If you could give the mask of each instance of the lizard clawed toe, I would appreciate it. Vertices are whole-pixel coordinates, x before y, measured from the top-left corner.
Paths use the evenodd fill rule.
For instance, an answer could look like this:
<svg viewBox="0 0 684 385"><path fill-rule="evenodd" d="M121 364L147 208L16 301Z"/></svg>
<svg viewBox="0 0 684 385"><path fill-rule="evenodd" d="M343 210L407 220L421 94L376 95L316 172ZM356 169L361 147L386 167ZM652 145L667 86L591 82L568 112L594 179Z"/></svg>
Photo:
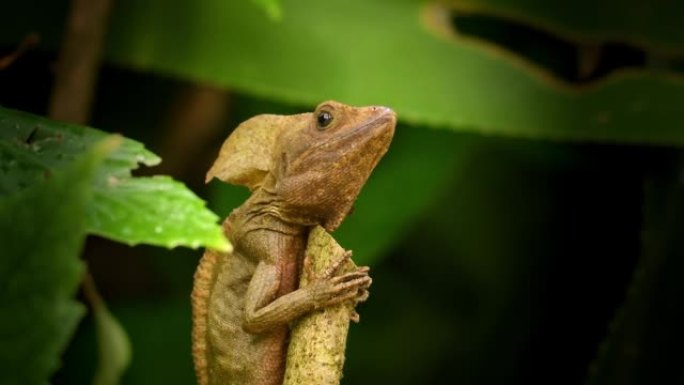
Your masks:
<svg viewBox="0 0 684 385"><path fill-rule="evenodd" d="M352 250L345 250L323 273L320 278L324 279L333 277L346 262L349 261L352 255Z"/></svg>

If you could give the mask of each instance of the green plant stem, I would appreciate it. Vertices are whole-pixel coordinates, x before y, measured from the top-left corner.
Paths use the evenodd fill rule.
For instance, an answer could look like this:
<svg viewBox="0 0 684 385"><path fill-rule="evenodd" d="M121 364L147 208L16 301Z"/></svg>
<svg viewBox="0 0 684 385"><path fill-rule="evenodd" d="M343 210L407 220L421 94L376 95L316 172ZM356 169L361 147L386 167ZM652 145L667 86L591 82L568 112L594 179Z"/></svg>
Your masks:
<svg viewBox="0 0 684 385"><path fill-rule="evenodd" d="M284 385L339 385L341 378L345 355L346 341L350 320L355 314L354 305L350 302L317 310L303 317L293 326L287 355ZM304 264L310 268L304 269L299 286L306 286L318 275L323 274L345 252L335 240L322 227L318 226L311 231L308 241ZM349 260L341 267L341 271L349 271L356 266Z"/></svg>

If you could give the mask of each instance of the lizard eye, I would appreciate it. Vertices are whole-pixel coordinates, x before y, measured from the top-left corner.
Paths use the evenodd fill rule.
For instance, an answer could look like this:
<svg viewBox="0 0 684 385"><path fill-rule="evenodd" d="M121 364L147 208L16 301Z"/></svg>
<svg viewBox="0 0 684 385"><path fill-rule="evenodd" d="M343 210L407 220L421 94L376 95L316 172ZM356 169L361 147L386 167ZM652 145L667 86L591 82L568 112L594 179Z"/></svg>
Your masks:
<svg viewBox="0 0 684 385"><path fill-rule="evenodd" d="M323 130L332 122L333 118L332 114L326 111L323 111L318 114L317 118L318 128L319 130Z"/></svg>

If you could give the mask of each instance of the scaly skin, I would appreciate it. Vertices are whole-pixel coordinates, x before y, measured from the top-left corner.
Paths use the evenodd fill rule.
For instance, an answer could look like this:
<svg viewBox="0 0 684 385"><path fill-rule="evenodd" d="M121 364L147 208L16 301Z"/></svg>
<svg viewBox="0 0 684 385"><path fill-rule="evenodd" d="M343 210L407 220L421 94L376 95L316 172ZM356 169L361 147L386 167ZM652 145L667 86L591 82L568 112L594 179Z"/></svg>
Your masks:
<svg viewBox="0 0 684 385"><path fill-rule="evenodd" d="M281 385L284 372L288 323L314 309L350 300L360 301L366 298L371 280L365 267L339 276L323 277L305 288L297 288L308 231L318 223L331 232L342 222L372 170L387 149L393 135L396 118L391 110L381 107L354 108L335 102L325 102L318 106L316 112L289 116L261 115L246 121L226 141L216 162L208 174L208 180L214 176L226 182L250 186L253 195L225 220L224 229L235 248L232 253L223 254L208 250L202 258L196 273L192 296L193 312L193 353L199 385Z"/></svg>

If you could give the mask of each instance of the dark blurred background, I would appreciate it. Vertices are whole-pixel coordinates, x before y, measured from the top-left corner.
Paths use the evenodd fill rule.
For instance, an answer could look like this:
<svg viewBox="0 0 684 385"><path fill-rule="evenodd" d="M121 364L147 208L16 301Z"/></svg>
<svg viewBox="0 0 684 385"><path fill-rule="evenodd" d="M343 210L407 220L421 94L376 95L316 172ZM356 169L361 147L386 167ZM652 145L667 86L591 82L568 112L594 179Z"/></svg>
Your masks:
<svg viewBox="0 0 684 385"><path fill-rule="evenodd" d="M140 174L165 173L184 181L223 218L249 195L245 188L202 182L225 136L240 122L258 113L293 113L311 110L319 99L336 99L349 104L388 104L398 111L400 123L392 146L363 191L355 209L336 235L341 245L354 250L356 263L371 264L374 281L369 301L360 307L361 322L350 330L343 384L582 384L684 384L682 313L681 174L682 114L684 110L683 35L672 14L655 25L654 18L684 9L680 4L661 10L627 2L616 15L622 22L605 17L621 3L607 1L583 2L547 12L543 3L483 1L435 3L411 1L281 2L235 0L241 6L217 5L219 1L159 2L114 1L89 125L139 140L165 160L160 167L140 170ZM190 351L190 289L200 251L126 246L91 236L83 254L106 302L128 332L133 348L133 360L123 384L194 384ZM45 115L61 33L70 8L67 1L31 1L3 5L4 26L0 27L0 56L13 52L24 36L34 32L41 40L0 72L0 105ZM65 355L63 368L54 376L54 384L89 384L95 369L97 352L92 318L86 315ZM441 71L481 66L487 60L502 66L489 69L492 75L463 86ZM204 26L202 17L213 9L245 13L220 15L241 34L220 35L222 28ZM645 102L626 115L619 98L645 94ZM387 40L376 50L357 38L365 33ZM288 53L306 49L301 72ZM388 17L378 30L366 12ZM263 29L272 25L283 35L276 42ZM299 79L310 68L317 83ZM430 46L433 57L413 48ZM449 57L450 43L463 53ZM363 54L376 52L365 68ZM385 67L386 79L372 79ZM440 11L441 25L430 18Z"/></svg>

